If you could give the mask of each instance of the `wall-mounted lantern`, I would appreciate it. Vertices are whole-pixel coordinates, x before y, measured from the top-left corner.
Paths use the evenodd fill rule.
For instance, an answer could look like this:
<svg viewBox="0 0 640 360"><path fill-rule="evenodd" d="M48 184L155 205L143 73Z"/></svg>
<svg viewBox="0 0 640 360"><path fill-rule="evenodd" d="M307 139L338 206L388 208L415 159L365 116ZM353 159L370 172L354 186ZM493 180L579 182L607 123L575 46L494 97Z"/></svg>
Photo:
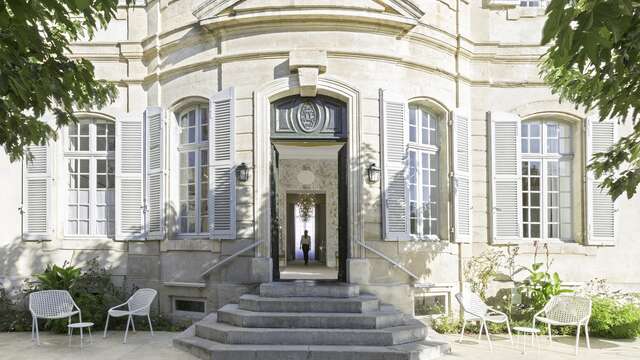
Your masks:
<svg viewBox="0 0 640 360"><path fill-rule="evenodd" d="M236 167L236 176L239 182L244 182L248 181L249 177L249 168L246 163L242 162L241 164Z"/></svg>
<svg viewBox="0 0 640 360"><path fill-rule="evenodd" d="M380 173L381 171L379 167L377 167L375 163L370 163L368 167L367 168L367 173L369 182L373 183L377 183L380 179Z"/></svg>

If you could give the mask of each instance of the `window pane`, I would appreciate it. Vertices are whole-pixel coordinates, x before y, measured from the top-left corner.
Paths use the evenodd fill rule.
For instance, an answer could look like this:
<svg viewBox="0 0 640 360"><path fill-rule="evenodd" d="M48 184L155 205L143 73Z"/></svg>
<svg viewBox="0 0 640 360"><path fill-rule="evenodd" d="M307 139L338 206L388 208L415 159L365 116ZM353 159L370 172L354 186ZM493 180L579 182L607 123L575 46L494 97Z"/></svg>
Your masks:
<svg viewBox="0 0 640 360"><path fill-rule="evenodd" d="M88 189L89 187L89 175L80 175L80 188L84 189Z"/></svg>
<svg viewBox="0 0 640 360"><path fill-rule="evenodd" d="M80 167L79 172L82 173L88 174L89 172L89 160L87 159L81 159L80 161L79 159Z"/></svg>
<svg viewBox="0 0 640 360"><path fill-rule="evenodd" d="M99 135L106 135L107 131L106 124L104 123L97 123L96 126L96 134Z"/></svg>
<svg viewBox="0 0 640 360"><path fill-rule="evenodd" d="M530 226L531 236L533 238L540 238L540 225L538 224L533 224Z"/></svg>
<svg viewBox="0 0 640 360"><path fill-rule="evenodd" d="M106 138L102 137L99 137L95 140L97 141L96 146L96 150L99 151L105 151L107 150L106 143Z"/></svg>
<svg viewBox="0 0 640 360"><path fill-rule="evenodd" d="M80 143L79 150L82 151L89 151L89 137L80 137Z"/></svg>

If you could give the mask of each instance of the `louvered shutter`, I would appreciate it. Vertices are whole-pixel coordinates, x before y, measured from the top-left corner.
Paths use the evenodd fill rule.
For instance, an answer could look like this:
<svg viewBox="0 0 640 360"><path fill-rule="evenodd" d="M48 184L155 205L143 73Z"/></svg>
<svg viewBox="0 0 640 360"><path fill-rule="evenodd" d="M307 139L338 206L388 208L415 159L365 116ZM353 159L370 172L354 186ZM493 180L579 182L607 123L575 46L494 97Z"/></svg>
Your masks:
<svg viewBox="0 0 640 360"><path fill-rule="evenodd" d="M488 112L490 120L491 156L491 213L492 219L491 238L493 243L507 243L520 240L522 236L521 199L520 132L520 118L515 114L499 112Z"/></svg>
<svg viewBox="0 0 640 360"><path fill-rule="evenodd" d="M615 209L614 202L612 198L605 189L600 189L601 181L594 178L593 172L587 172L586 192L587 196L587 220L586 245L614 245L616 228L615 219ZM588 118L586 121L586 141L587 145L586 158L588 164L595 153L605 152L615 143L615 123L611 121L598 122L597 118Z"/></svg>
<svg viewBox="0 0 640 360"><path fill-rule="evenodd" d="M471 194L471 169L472 165L471 160L471 124L470 117L466 111L459 109L453 113L452 126L453 174L454 210L454 232L453 237L456 242L471 242L472 229L471 224L472 201Z"/></svg>
<svg viewBox="0 0 640 360"><path fill-rule="evenodd" d="M52 187L50 151L48 145L34 145L27 147L32 156L31 160L24 160L23 165L24 174L22 187L23 189L23 203L21 209L22 214L23 240L47 240L51 239L52 226L50 213L51 205L51 195Z"/></svg>
<svg viewBox="0 0 640 360"><path fill-rule="evenodd" d="M406 178L406 163L408 138L406 121L408 109L406 101L386 91L381 91L380 95L382 108L381 124L382 138L381 151L383 158L383 210L383 223L385 240L409 240L408 217L408 198Z"/></svg>
<svg viewBox="0 0 640 360"><path fill-rule="evenodd" d="M145 184L146 224L147 239L158 240L163 239L164 233L164 198L163 194L165 173L164 172L164 127L163 110L159 107L147 107L145 114L145 163L146 169Z"/></svg>
<svg viewBox="0 0 640 360"><path fill-rule="evenodd" d="M128 113L118 116L116 126L116 197L115 201L116 223L116 240L139 240L144 238L143 174L144 158L143 113L135 114Z"/></svg>
<svg viewBox="0 0 640 360"><path fill-rule="evenodd" d="M235 137L235 95L234 88L228 88L212 96L210 100L209 155L209 233L211 239L236 239L236 226L235 215L236 211L235 198Z"/></svg>

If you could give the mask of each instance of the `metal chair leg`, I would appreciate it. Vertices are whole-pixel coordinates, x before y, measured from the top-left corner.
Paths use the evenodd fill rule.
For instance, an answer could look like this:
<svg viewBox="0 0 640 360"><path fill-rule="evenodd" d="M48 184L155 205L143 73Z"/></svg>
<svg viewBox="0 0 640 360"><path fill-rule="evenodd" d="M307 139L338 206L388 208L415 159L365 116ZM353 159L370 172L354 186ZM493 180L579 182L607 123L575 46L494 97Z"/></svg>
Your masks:
<svg viewBox="0 0 640 360"><path fill-rule="evenodd" d="M492 343L490 337L490 335L488 329L488 325L484 322L483 321L486 335L489 345L490 351L492 351Z"/></svg>
<svg viewBox="0 0 640 360"><path fill-rule="evenodd" d="M127 323L124 338L123 343L126 344L127 337L129 328L129 325L131 321L131 317L129 314L127 321Z"/></svg>
<svg viewBox="0 0 640 360"><path fill-rule="evenodd" d="M34 324L35 322L35 327L36 339L37 345L40 345L39 334L39 332L37 319L36 317Z"/></svg>
<svg viewBox="0 0 640 360"><path fill-rule="evenodd" d="M480 327L478 335L478 340L482 339L481 338L484 325L484 322L481 321L480 323Z"/></svg>
<svg viewBox="0 0 640 360"><path fill-rule="evenodd" d="M578 325L577 328L576 337L576 341L575 354L577 357L578 353L579 342L580 332L580 325Z"/></svg>
<svg viewBox="0 0 640 360"><path fill-rule="evenodd" d="M136 331L135 326L134 322L135 324L135 317L133 316L129 316L131 317L131 321L132 329L135 334Z"/></svg>
<svg viewBox="0 0 640 360"><path fill-rule="evenodd" d="M513 345L514 343L512 333L510 327L509 321L507 319L506 324L507 328L509 337L510 339L511 344Z"/></svg>
<svg viewBox="0 0 640 360"><path fill-rule="evenodd" d="M591 349L590 345L590 341L588 328L588 324L585 324L584 327L586 340L587 348L590 349Z"/></svg>
<svg viewBox="0 0 640 360"><path fill-rule="evenodd" d="M148 322L149 322L149 326L151 334L151 336L154 336L152 325L150 318L150 316L151 315L147 314Z"/></svg>
<svg viewBox="0 0 640 360"><path fill-rule="evenodd" d="M466 321L463 320L462 323L462 328L459 341L461 344L463 339L465 327L466 325Z"/></svg>
<svg viewBox="0 0 640 360"><path fill-rule="evenodd" d="M108 325L109 321L109 315L108 313L106 321L105 326L103 337L104 338L106 338L107 334Z"/></svg>

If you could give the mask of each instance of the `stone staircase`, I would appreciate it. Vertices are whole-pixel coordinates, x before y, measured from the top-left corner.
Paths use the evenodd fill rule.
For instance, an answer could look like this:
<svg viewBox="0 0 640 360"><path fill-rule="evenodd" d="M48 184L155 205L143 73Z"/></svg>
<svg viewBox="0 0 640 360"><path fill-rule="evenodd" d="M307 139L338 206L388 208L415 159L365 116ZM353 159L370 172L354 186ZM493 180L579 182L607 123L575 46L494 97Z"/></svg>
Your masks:
<svg viewBox="0 0 640 360"><path fill-rule="evenodd" d="M308 360L413 360L434 359L450 351L447 342L427 338L427 327L419 321L398 311L390 305L381 305L375 296L360 294L358 285L338 283L306 281L264 283L260 287L260 295L243 295L238 304L228 304L219 309L217 314L211 314L185 331L173 341L175 346L202 359L221 360L267 359Z"/></svg>

